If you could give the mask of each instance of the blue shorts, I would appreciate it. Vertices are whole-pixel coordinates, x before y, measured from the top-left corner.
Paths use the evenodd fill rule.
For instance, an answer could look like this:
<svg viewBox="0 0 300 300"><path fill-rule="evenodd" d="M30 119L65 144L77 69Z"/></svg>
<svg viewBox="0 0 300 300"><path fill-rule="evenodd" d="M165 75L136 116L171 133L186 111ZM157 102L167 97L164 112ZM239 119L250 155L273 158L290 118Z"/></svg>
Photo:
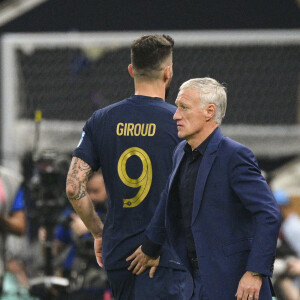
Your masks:
<svg viewBox="0 0 300 300"><path fill-rule="evenodd" d="M113 294L115 300L180 300L184 299L184 292L186 277L186 273L185 271L162 267L158 267L155 274L154 278L149 278L149 269L148 269L140 275L136 276L126 269L108 270L107 273L108 278Z"/></svg>

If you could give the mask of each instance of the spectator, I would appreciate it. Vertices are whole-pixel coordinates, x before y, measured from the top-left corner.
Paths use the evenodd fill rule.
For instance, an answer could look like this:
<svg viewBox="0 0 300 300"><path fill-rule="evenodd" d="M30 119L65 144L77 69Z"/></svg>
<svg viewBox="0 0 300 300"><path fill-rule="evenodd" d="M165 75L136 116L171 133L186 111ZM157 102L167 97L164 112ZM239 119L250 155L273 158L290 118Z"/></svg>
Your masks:
<svg viewBox="0 0 300 300"><path fill-rule="evenodd" d="M20 236L25 234L26 228L26 222L24 209L23 192L20 188L22 177L18 174L11 170L0 166L0 287L2 291L2 286L6 265L6 257L7 251L6 246L6 242L8 234ZM11 271L18 270L17 274L19 278L18 278L25 286L26 282L26 276L23 268L19 265L17 261L13 261L14 255L11 255L11 259L8 265Z"/></svg>
<svg viewBox="0 0 300 300"><path fill-rule="evenodd" d="M296 212L292 203L291 199L284 190L274 190L274 196L280 208L283 220L279 237L276 258L274 265L274 287L279 300L298 300L300 297L300 268L299 270L300 262L299 258L300 252L300 217Z"/></svg>
<svg viewBox="0 0 300 300"><path fill-rule="evenodd" d="M274 196L280 208L283 220L281 230L285 240L296 253L299 258L300 256L300 216L296 212L292 204L291 200L288 196L285 191L281 190L274 190Z"/></svg>

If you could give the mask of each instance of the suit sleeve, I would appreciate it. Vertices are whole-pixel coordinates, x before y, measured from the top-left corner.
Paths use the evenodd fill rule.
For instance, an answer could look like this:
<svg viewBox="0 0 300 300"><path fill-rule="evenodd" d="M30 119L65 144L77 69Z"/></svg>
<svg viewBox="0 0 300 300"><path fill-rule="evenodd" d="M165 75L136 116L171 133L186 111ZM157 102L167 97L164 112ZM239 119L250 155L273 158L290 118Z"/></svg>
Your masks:
<svg viewBox="0 0 300 300"><path fill-rule="evenodd" d="M167 236L165 224L166 216L166 207L168 196L170 182L171 174L170 174L169 178L165 187L163 191L160 196L160 200L154 215L151 220L145 232L145 239L142 245L142 249L144 253L151 257L155 257L159 256L163 243L167 240ZM175 149L173 155L173 165L172 170L174 169L174 165L176 154L176 150L178 149L179 145Z"/></svg>
<svg viewBox="0 0 300 300"><path fill-rule="evenodd" d="M274 259L275 259L276 244L281 222L281 214L276 202L270 189L262 175L252 152L245 147L241 147L232 155L229 166L229 177L231 182L231 186L233 190L248 211L250 211L255 221L255 233L246 269L249 271L257 272L267 276L272 276Z"/></svg>
<svg viewBox="0 0 300 300"><path fill-rule="evenodd" d="M162 246L166 239L165 216L167 196L168 194L168 184L167 184L161 195L159 203L156 209L155 213L150 222L145 232L145 239L142 245L142 251L146 254L151 257L159 257Z"/></svg>

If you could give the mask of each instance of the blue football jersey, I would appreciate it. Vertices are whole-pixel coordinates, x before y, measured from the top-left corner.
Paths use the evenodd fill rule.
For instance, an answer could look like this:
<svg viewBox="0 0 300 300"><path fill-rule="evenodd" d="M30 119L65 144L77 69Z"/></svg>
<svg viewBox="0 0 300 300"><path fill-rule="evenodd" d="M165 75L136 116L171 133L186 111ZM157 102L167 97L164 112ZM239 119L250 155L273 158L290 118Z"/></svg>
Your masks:
<svg viewBox="0 0 300 300"><path fill-rule="evenodd" d="M173 119L176 107L158 98L134 95L117 103L96 111L85 124L80 142L73 154L90 165L93 170L102 169L106 188L108 195L108 213L103 232L103 260L106 269L116 269L129 265L125 260L142 242L144 237L144 232L154 213L160 199L160 195L164 188L171 170L173 150L180 141L177 135L176 123ZM179 264L171 253L162 256L161 265L169 266L169 262Z"/></svg>

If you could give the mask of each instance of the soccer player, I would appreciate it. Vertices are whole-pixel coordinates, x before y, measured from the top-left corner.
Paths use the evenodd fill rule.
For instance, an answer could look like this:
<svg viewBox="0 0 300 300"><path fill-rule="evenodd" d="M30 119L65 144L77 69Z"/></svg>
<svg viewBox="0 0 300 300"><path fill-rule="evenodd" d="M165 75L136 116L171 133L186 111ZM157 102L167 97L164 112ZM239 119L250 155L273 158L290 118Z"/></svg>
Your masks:
<svg viewBox="0 0 300 300"><path fill-rule="evenodd" d="M169 244L163 246L158 267L154 266L150 270L152 278L154 270L156 275L152 280L149 275L149 270L138 276L132 274L128 268L130 263L125 260L145 239L144 232L154 213L171 169L173 150L179 142L176 125L172 119L175 112L175 107L165 102L166 95L173 75L172 60L173 39L166 35L145 35L132 42L131 49L131 63L128 67L129 74L134 78L135 90L135 95L117 103L96 111L84 126L81 140L74 152L67 178L67 195L74 208L94 237L95 252L99 265L105 267L115 299L127 300L184 299L183 291L186 273ZM102 223L94 209L86 189L86 184L92 173L101 167L107 191L109 196L108 205L108 213L104 228Z"/></svg>

